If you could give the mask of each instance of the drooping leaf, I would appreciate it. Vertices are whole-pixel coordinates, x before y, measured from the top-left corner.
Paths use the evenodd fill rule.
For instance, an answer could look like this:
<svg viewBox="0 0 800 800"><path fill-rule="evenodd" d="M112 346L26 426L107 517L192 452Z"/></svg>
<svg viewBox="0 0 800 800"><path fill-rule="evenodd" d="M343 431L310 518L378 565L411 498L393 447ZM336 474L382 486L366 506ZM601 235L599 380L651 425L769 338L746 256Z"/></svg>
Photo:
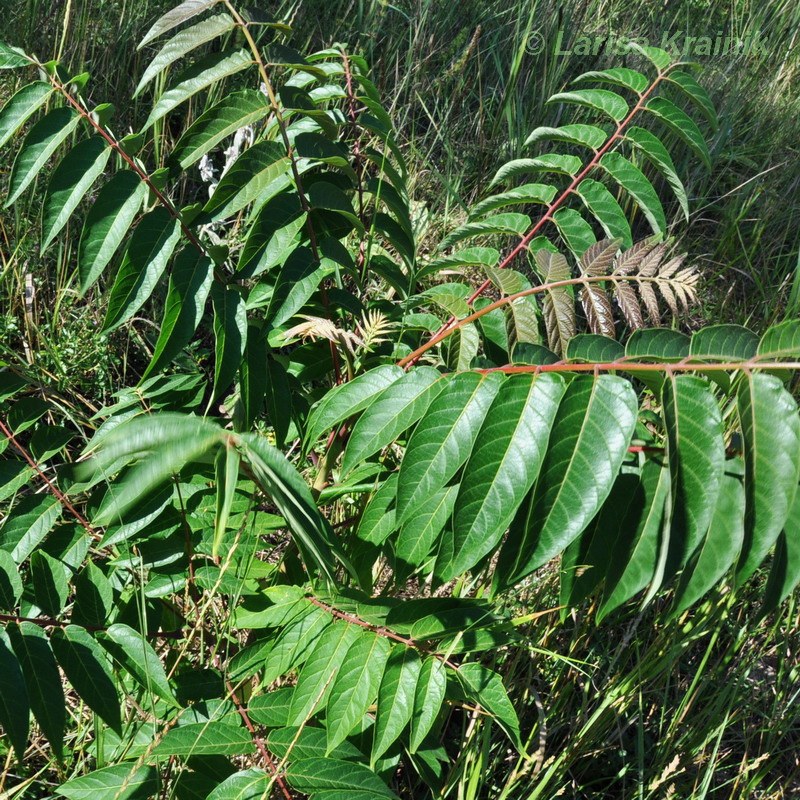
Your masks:
<svg viewBox="0 0 800 800"><path fill-rule="evenodd" d="M390 652L390 646L387 639L372 632L362 631L348 649L343 662L336 675L330 691L327 710L327 745L329 753L344 740L361 721L377 694L383 669Z"/></svg>
<svg viewBox="0 0 800 800"><path fill-rule="evenodd" d="M138 766L136 762L131 761L102 768L93 772L72 778L55 789L55 793L71 800L147 800L158 793L160 783L158 770L152 766Z"/></svg>
<svg viewBox="0 0 800 800"><path fill-rule="evenodd" d="M740 459L728 461L708 530L696 557L683 569L680 582L675 594L675 614L681 614L720 581L737 559L744 537L745 490L742 481L743 466Z"/></svg>
<svg viewBox="0 0 800 800"><path fill-rule="evenodd" d="M399 473L396 509L398 522L402 523L434 493L444 486L468 457L478 432L478 428L503 380L503 376L498 373L479 374L468 372L455 375L433 401L426 414L418 424L409 442Z"/></svg>
<svg viewBox="0 0 800 800"><path fill-rule="evenodd" d="M551 427L565 389L563 378L555 375L519 375L508 378L497 393L478 434L471 456L466 465L454 512L453 531L453 560L447 565L437 561L437 573L443 581L450 580L476 564L485 555L494 549L523 499L537 478L547 446Z"/></svg>
<svg viewBox="0 0 800 800"><path fill-rule="evenodd" d="M10 640L5 630L0 630L0 723L16 753L19 762L23 763L28 736L30 711L27 691L20 662L12 649Z"/></svg>
<svg viewBox="0 0 800 800"><path fill-rule="evenodd" d="M606 132L595 126L580 124L570 124L555 128L551 127L537 127L528 137L524 143L526 146L542 140L560 141L586 147L592 150L598 150L605 142L607 138Z"/></svg>
<svg viewBox="0 0 800 800"><path fill-rule="evenodd" d="M688 200L685 188L678 175L671 157L667 149L656 136L646 129L636 126L632 126L626 130L625 136L656 168L664 177L672 189L687 220L689 215Z"/></svg>
<svg viewBox="0 0 800 800"><path fill-rule="evenodd" d="M18 660L26 686L31 709L43 733L48 740L56 757L59 761L63 758L64 733L66 725L66 713L64 693L58 668L45 631L31 622L23 622L19 625L10 624L6 629L12 648Z"/></svg>
<svg viewBox="0 0 800 800"><path fill-rule="evenodd" d="M769 576L765 590L764 605L762 609L762 615L772 611L795 589L800 581L800 537L796 534L800 529L800 491L797 491L784 529L777 541Z"/></svg>
<svg viewBox="0 0 800 800"><path fill-rule="evenodd" d="M41 81L35 81L19 89L5 104L0 112L0 147L3 147L6 143L35 111L43 105L53 90L49 84Z"/></svg>
<svg viewBox="0 0 800 800"><path fill-rule="evenodd" d="M97 135L78 143L62 160L51 176L42 210L42 251L46 248L65 225L95 180L102 174L111 152L105 140Z"/></svg>
<svg viewBox="0 0 800 800"><path fill-rule="evenodd" d="M37 604L49 616L56 617L60 616L66 605L69 592L66 570L63 564L42 550L37 550L32 553L30 561L31 576L34 586L34 592Z"/></svg>
<svg viewBox="0 0 800 800"><path fill-rule="evenodd" d="M120 666L126 670L134 679L148 691L158 696L174 707L178 705L160 659L144 636L123 623L115 623L106 630L98 634L98 640Z"/></svg>
<svg viewBox="0 0 800 800"><path fill-rule="evenodd" d="M28 132L14 161L8 183L8 197L4 206L10 207L28 187L60 145L74 131L81 117L69 107L60 107L50 112L40 119Z"/></svg>
<svg viewBox="0 0 800 800"><path fill-rule="evenodd" d="M147 32L138 45L137 50L172 29L209 9L220 0L185 0L161 16L156 21Z"/></svg>
<svg viewBox="0 0 800 800"><path fill-rule="evenodd" d="M215 360L214 382L210 404L220 397L232 382L241 364L247 341L247 318L244 298L237 289L214 281L211 285L211 294L214 312Z"/></svg>
<svg viewBox="0 0 800 800"><path fill-rule="evenodd" d="M244 49L210 54L193 65L181 74L176 85L161 95L151 110L142 130L146 130L168 113L198 92L244 69L253 63L252 55Z"/></svg>
<svg viewBox="0 0 800 800"><path fill-rule="evenodd" d="M77 625L67 625L64 629L54 631L51 637L51 645L59 664L73 687L83 701L113 729L117 732L121 732L120 705L117 691L107 663L107 658L93 637L83 628Z"/></svg>
<svg viewBox="0 0 800 800"><path fill-rule="evenodd" d="M523 747L520 736L519 721L513 705L508 696L500 675L478 663L468 663L460 666L456 673L466 693L490 714L514 743L518 750L522 751Z"/></svg>
<svg viewBox="0 0 800 800"><path fill-rule="evenodd" d="M577 188L577 192L589 210L596 218L609 238L621 240L624 247L630 247L632 243L632 236L629 223L625 214L613 194L603 184L591 179L584 179Z"/></svg>
<svg viewBox="0 0 800 800"><path fill-rule="evenodd" d="M590 71L582 74L576 78L574 82L585 81L608 83L630 89L640 95L647 87L649 83L648 78L640 72L626 68L611 68L611 69L596 71Z"/></svg>
<svg viewBox="0 0 800 800"><path fill-rule="evenodd" d="M332 624L326 628L299 674L297 685L294 689L287 719L289 725L303 725L311 715L325 708L332 685L350 648L358 637L358 627L346 622Z"/></svg>
<svg viewBox="0 0 800 800"><path fill-rule="evenodd" d="M666 98L660 96L651 98L644 107L660 120L695 152L709 170L711 167L710 155L704 137L697 125L688 115Z"/></svg>
<svg viewBox="0 0 800 800"><path fill-rule="evenodd" d="M108 332L129 320L141 307L151 295L167 264L180 237L180 225L164 207L158 207L145 215L137 226L128 244L123 262L120 267L110 294L103 330Z"/></svg>
<svg viewBox="0 0 800 800"><path fill-rule="evenodd" d="M672 70L668 75L667 80L678 87L695 105L705 117L715 131L719 128L719 123L714 106L707 92L697 81L692 75L681 70Z"/></svg>
<svg viewBox="0 0 800 800"><path fill-rule="evenodd" d="M111 259L130 228L147 195L147 185L131 170L121 170L104 185L86 217L81 236L78 255L78 266L80 278L81 296L95 282Z"/></svg>
<svg viewBox="0 0 800 800"><path fill-rule="evenodd" d="M253 472L258 483L269 496L287 522L302 552L324 576L333 581L333 566L335 557L346 564L345 559L334 542L332 531L328 522L318 511L307 485L281 453L256 434L241 434L240 438L243 456Z"/></svg>
<svg viewBox="0 0 800 800"><path fill-rule="evenodd" d="M662 399L668 446L668 458L673 482L671 496L672 509L670 555L673 568L681 567L698 547L708 529L720 489L725 461L725 444L723 438L723 422L720 408L707 381L695 376L679 375L665 381Z"/></svg>
<svg viewBox="0 0 800 800"><path fill-rule="evenodd" d="M187 246L178 253L171 271L163 318L151 361L142 377L143 381L150 375L161 371L189 343L203 316L213 277L213 265L212 260L193 247Z"/></svg>
<svg viewBox="0 0 800 800"><path fill-rule="evenodd" d="M523 504L511 526L509 537L502 551L496 575L501 586L510 586L558 554L585 528L607 497L626 451L635 425L638 408L636 395L628 381L611 375L587 376L575 378L567 389L552 427L549 447L532 498Z"/></svg>
<svg viewBox="0 0 800 800"><path fill-rule="evenodd" d="M374 764L399 737L409 723L413 714L414 698L421 669L421 661L416 651L410 647L396 646L392 651L387 662L379 687L371 762Z"/></svg>
<svg viewBox="0 0 800 800"><path fill-rule="evenodd" d="M49 495L28 496L17 503L14 509L14 513L7 516L0 530L0 549L10 552L12 559L20 565L34 550L48 534L61 514L61 505L57 499Z"/></svg>
<svg viewBox="0 0 800 800"><path fill-rule="evenodd" d="M416 567L423 565L438 537L440 547L439 554L446 550L447 555L439 557L446 563L451 560L452 542L452 534L450 530L442 531L452 513L459 489L459 485L445 487L434 494L401 526L396 540L395 549L396 558L405 565ZM402 566L398 565L395 572L402 572Z"/></svg>
<svg viewBox="0 0 800 800"><path fill-rule="evenodd" d="M439 713L444 699L447 682L446 669L440 660L432 656L423 661L418 677L414 695L414 701L410 733L409 752L414 753L419 748L430 731Z"/></svg>
<svg viewBox="0 0 800 800"><path fill-rule="evenodd" d="M661 203L655 190L651 184L640 170L622 155L616 152L608 152L600 160L600 164L636 202L650 225L654 233L658 234L666 231L666 221Z"/></svg>
<svg viewBox="0 0 800 800"><path fill-rule="evenodd" d="M763 374L754 374L741 382L737 395L737 404L744 442L746 502L745 537L736 575L737 585L741 585L757 568L779 536L789 514L800 477L800 419L795 401L777 377Z"/></svg>

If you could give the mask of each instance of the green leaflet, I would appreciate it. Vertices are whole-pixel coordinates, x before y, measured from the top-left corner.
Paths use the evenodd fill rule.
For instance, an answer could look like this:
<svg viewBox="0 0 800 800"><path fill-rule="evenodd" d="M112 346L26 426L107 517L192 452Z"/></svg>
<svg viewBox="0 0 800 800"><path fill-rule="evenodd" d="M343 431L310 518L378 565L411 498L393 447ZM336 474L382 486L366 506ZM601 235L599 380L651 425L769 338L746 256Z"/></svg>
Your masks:
<svg viewBox="0 0 800 800"><path fill-rule="evenodd" d="M692 335L690 345L690 354L693 358L726 361L750 360L756 356L759 340L757 335L745 327L737 325L722 324L703 327Z"/></svg>
<svg viewBox="0 0 800 800"><path fill-rule="evenodd" d="M519 722L517 715L504 687L500 675L477 663L462 664L455 672L467 695L481 705L495 720L509 737L521 753L524 749L520 736Z"/></svg>
<svg viewBox="0 0 800 800"><path fill-rule="evenodd" d="M69 589L65 565L42 550L37 550L32 553L30 561L31 579L34 585L34 595L38 606L48 615L52 617L60 616L67 603Z"/></svg>
<svg viewBox="0 0 800 800"><path fill-rule="evenodd" d="M321 282L331 272L330 268L315 261L311 249L304 247L298 247L289 254L279 273L265 316L270 326L276 328L284 324L303 307L317 290Z"/></svg>
<svg viewBox="0 0 800 800"><path fill-rule="evenodd" d="M213 277L213 262L191 245L180 250L174 261L170 276L162 323L151 361L143 375L143 382L149 375L161 371L189 343L203 316Z"/></svg>
<svg viewBox="0 0 800 800"><path fill-rule="evenodd" d="M69 107L62 107L49 112L30 129L14 161L8 183L8 197L4 207L10 207L28 187L63 141L73 132L81 117Z"/></svg>
<svg viewBox="0 0 800 800"><path fill-rule="evenodd" d="M381 365L357 377L353 380L332 389L313 408L306 425L305 448L318 439L322 434L375 402L375 398L389 386L404 376L403 369L393 365Z"/></svg>
<svg viewBox="0 0 800 800"><path fill-rule="evenodd" d="M49 742L54 753L59 761L63 758L64 733L66 724L66 713L64 693L58 668L46 634L39 626L29 622L23 622L19 625L9 624L6 629L12 648L18 660L26 686L31 709L42 731Z"/></svg>
<svg viewBox="0 0 800 800"><path fill-rule="evenodd" d="M215 360L214 382L209 406L215 402L233 381L242 361L247 341L247 318L244 299L240 291L236 287L215 282L211 283L211 294L214 312Z"/></svg>
<svg viewBox="0 0 800 800"><path fill-rule="evenodd" d="M771 569L767 583L762 615L776 608L796 587L800 581L800 537L797 532L800 531L800 491L797 491L783 531L777 541Z"/></svg>
<svg viewBox="0 0 800 800"><path fill-rule="evenodd" d="M679 614L686 610L722 579L737 559L744 537L745 490L742 480L743 465L740 459L728 461L722 480L708 530L696 556L684 567L679 585L676 590L674 614Z"/></svg>
<svg viewBox="0 0 800 800"><path fill-rule="evenodd" d="M656 569L659 551L659 538L664 517L664 507L670 491L670 471L652 459L646 462L642 470L639 487L629 507L628 517L631 522L620 527L619 535L613 544L605 581L603 599L597 614L598 624L610 613L644 588L652 579Z"/></svg>
<svg viewBox="0 0 800 800"><path fill-rule="evenodd" d="M616 122L622 121L628 113L628 106L625 100L615 92L601 89L588 89L557 93L548 99L547 103L565 103L576 104L590 108L606 115Z"/></svg>
<svg viewBox="0 0 800 800"><path fill-rule="evenodd" d="M143 217L134 231L127 248L125 257L120 267L110 294L103 331L108 332L129 320L149 298L155 288L180 237L180 224L164 207L158 207Z"/></svg>
<svg viewBox="0 0 800 800"><path fill-rule="evenodd" d="M344 660L334 679L330 692L327 710L327 748L329 753L344 740L361 721L377 694L382 672L390 652L390 646L387 639L372 632L362 631L348 649Z"/></svg>
<svg viewBox="0 0 800 800"><path fill-rule="evenodd" d="M379 798L397 798L377 775L364 766L352 762L329 758L312 757L296 761L290 764L286 773L290 785L300 792L306 794L312 794L316 797L325 797L333 790L342 790L350 797L358 797L358 800L371 800ZM342 796L337 793L337 798Z"/></svg>
<svg viewBox="0 0 800 800"><path fill-rule="evenodd" d="M699 546L708 528L716 504L725 462L725 450L722 415L717 401L707 381L695 376L679 375L665 380L662 400L667 439L667 453L672 478L670 551L668 568L671 572L683 565Z"/></svg>
<svg viewBox="0 0 800 800"><path fill-rule="evenodd" d="M655 97L647 101L645 109L657 117L698 155L708 169L711 169L710 155L704 138L695 122L684 112L664 97Z"/></svg>
<svg viewBox="0 0 800 800"><path fill-rule="evenodd" d="M373 495L363 512L357 530L358 539L378 545L383 543L392 533L395 529L395 509L392 507L396 499L397 473L392 473L388 477Z"/></svg>
<svg viewBox="0 0 800 800"><path fill-rule="evenodd" d="M589 80L592 81L608 83L630 89L640 95L646 89L649 84L648 78L641 73L631 69L625 68L612 68L607 70L595 71L586 72L576 78L574 82Z"/></svg>
<svg viewBox="0 0 800 800"><path fill-rule="evenodd" d="M440 252L466 239L495 234L501 234L522 237L530 227L531 223L530 219L527 215L518 213L503 213L490 216L486 221L468 222L455 229L443 239L438 248Z"/></svg>
<svg viewBox="0 0 800 800"><path fill-rule="evenodd" d="M667 80L679 88L695 105L701 112L715 131L719 128L719 122L712 102L707 92L697 81L692 75L680 70L672 70L668 75Z"/></svg>
<svg viewBox="0 0 800 800"><path fill-rule="evenodd" d="M346 622L336 622L326 628L300 672L297 683L293 691L288 717L288 725L303 725L311 715L325 708L335 678L347 656L349 650L359 635L358 627Z"/></svg>
<svg viewBox="0 0 800 800"><path fill-rule="evenodd" d="M432 656L424 660L421 667L414 692L414 702L411 723L409 746L409 752L413 753L419 748L430 731L438 715L444 700L447 678L445 667L439 659Z"/></svg>
<svg viewBox="0 0 800 800"><path fill-rule="evenodd" d="M797 358L800 354L800 320L790 319L768 328L760 340L758 347L758 357L764 359Z"/></svg>
<svg viewBox="0 0 800 800"><path fill-rule="evenodd" d="M590 212L594 215L609 238L621 240L623 247L628 248L632 246L632 236L629 223L625 214L614 196L603 184L591 179L585 179L579 185L576 190Z"/></svg>
<svg viewBox="0 0 800 800"><path fill-rule="evenodd" d="M32 114L45 103L53 90L48 83L36 81L21 88L7 101L0 112L0 147L4 146L8 141Z"/></svg>
<svg viewBox="0 0 800 800"><path fill-rule="evenodd" d="M264 770L256 767L232 774L215 787L207 797L207 800L262 800L268 792L271 780L270 775Z"/></svg>
<svg viewBox="0 0 800 800"><path fill-rule="evenodd" d="M390 385L372 402L356 423L350 436L342 463L341 475L347 475L359 464L394 441L424 415L433 400L445 386L446 381L438 371L431 367L422 366L410 371Z"/></svg>
<svg viewBox="0 0 800 800"><path fill-rule="evenodd" d="M475 219L492 211L514 205L535 203L546 205L551 203L556 193L556 187L548 185L533 183L528 183L503 193L491 196L473 206L470 211L470 218Z"/></svg>
<svg viewBox="0 0 800 800"><path fill-rule="evenodd" d="M481 375L474 373L462 373L454 376L432 403L425 416L416 427L408 445L399 473L396 509L398 522L402 523L434 493L444 486L468 457L478 432L479 425L504 379L498 372Z"/></svg>
<svg viewBox="0 0 800 800"><path fill-rule="evenodd" d="M597 150L603 145L608 137L605 131L595 126L580 124L570 124L555 128L551 127L537 127L528 137L525 142L525 146L542 140L561 141Z"/></svg>
<svg viewBox="0 0 800 800"><path fill-rule="evenodd" d="M625 353L623 346L617 341L608 337L597 334L578 334L568 342L566 354L566 358L571 361L582 361L592 363L608 363L613 362L624 357Z"/></svg>
<svg viewBox="0 0 800 800"><path fill-rule="evenodd" d="M146 130L172 110L198 92L217 82L244 69L254 62L248 50L242 49L210 54L194 64L180 75L178 84L163 94L154 105L142 130Z"/></svg>
<svg viewBox="0 0 800 800"><path fill-rule="evenodd" d="M650 328L633 331L625 346L625 355L627 359L646 361L678 361L690 355L690 338L685 334L674 330L663 328Z"/></svg>
<svg viewBox="0 0 800 800"><path fill-rule="evenodd" d="M68 625L62 630L54 630L51 636L51 646L60 666L80 698L114 730L121 734L120 704L116 687L108 666L106 656L92 636L82 627L75 625Z"/></svg>
<svg viewBox="0 0 800 800"><path fill-rule="evenodd" d="M553 220L569 250L578 258L592 245L597 241L590 224L574 209L560 208L553 215Z"/></svg>
<svg viewBox="0 0 800 800"><path fill-rule="evenodd" d="M228 95L198 118L182 135L176 144L170 156L170 161L185 169L193 164L228 136L233 134L238 130L261 120L269 113L268 102L264 95L254 90L246 89Z"/></svg>
<svg viewBox="0 0 800 800"><path fill-rule="evenodd" d="M266 376L265 398L268 417L275 431L276 443L280 448L284 446L292 419L291 388L286 370L278 360L270 357L265 359L266 367ZM249 370L248 374L253 373L260 367L257 361L254 369Z"/></svg>
<svg viewBox="0 0 800 800"><path fill-rule="evenodd" d="M23 585L16 564L10 554L5 550L0 549L0 610L11 612L16 608L17 602L21 596L23 591Z"/></svg>
<svg viewBox="0 0 800 800"><path fill-rule="evenodd" d="M101 570L90 560L86 564L73 582L75 589L75 597L72 610L71 619L76 625L99 627L104 626L110 613L113 602L113 590L109 581Z"/></svg>
<svg viewBox="0 0 800 800"><path fill-rule="evenodd" d="M444 341L441 347L446 367L454 372L462 372L471 369L473 359L477 356L480 346L480 335L474 322L460 327Z"/></svg>
<svg viewBox="0 0 800 800"><path fill-rule="evenodd" d="M742 427L745 461L745 484L747 491L744 542L736 573L736 581L739 586L755 571L779 536L789 514L800 476L800 420L794 400L777 377L764 374L752 374L742 381L737 392L737 408Z"/></svg>
<svg viewBox="0 0 800 800"><path fill-rule="evenodd" d="M553 424L549 446L538 482L528 502L524 503L513 522L496 571L497 581L501 588L509 587L555 556L581 533L600 507L610 491L632 435L638 410L636 395L628 381L610 375L595 377L577 376L567 389Z"/></svg>
<svg viewBox="0 0 800 800"><path fill-rule="evenodd" d="M134 99L142 89L160 73L191 50L223 34L234 27L234 19L225 13L221 13L200 22L181 31L165 43L161 49L149 62L137 85L133 95Z"/></svg>
<svg viewBox="0 0 800 800"><path fill-rule="evenodd" d="M160 782L158 770L152 766L138 766L134 761L106 767L70 780L55 789L55 793L71 800L146 800L158 794Z"/></svg>
<svg viewBox="0 0 800 800"><path fill-rule="evenodd" d="M291 163L282 144L274 141L267 140L258 142L244 151L220 181L211 197L202 211L213 220L227 219L256 200L259 207L287 187L291 181L289 174Z"/></svg>
<svg viewBox="0 0 800 800"><path fill-rule="evenodd" d="M48 494L25 497L16 504L13 514L7 516L0 530L0 548L9 552L16 563L21 564L34 550L48 534L61 514L61 505L57 499Z"/></svg>
<svg viewBox="0 0 800 800"><path fill-rule="evenodd" d="M652 230L657 234L664 232L667 226L662 206L654 188L641 171L623 156L616 152L608 152L600 160L600 165L619 183L621 187L631 195L648 221Z"/></svg>
<svg viewBox="0 0 800 800"><path fill-rule="evenodd" d="M49 183L42 211L42 251L46 248L65 225L95 180L102 174L111 152L105 140L97 135L78 143L62 160L54 171Z"/></svg>
<svg viewBox="0 0 800 800"><path fill-rule="evenodd" d="M14 69L26 66L30 66L32 62L28 56L20 48L9 45L0 41L0 69Z"/></svg>
<svg viewBox="0 0 800 800"><path fill-rule="evenodd" d="M582 160L576 156L555 154L546 154L538 157L518 159L508 162L499 168L489 184L490 188L500 183L506 182L521 175L525 175L541 171L574 176L579 172L582 166ZM556 192L555 187L537 184L527 184L527 186L541 187L533 191L535 202L548 204ZM480 203L471 210L470 218L478 217L481 212L485 213L493 208L492 201L500 195L488 198ZM513 192L508 192L508 197L514 198Z"/></svg>
<svg viewBox="0 0 800 800"><path fill-rule="evenodd" d="M179 705L176 700L159 657L142 634L122 623L116 623L97 635L98 640L114 659L122 667L141 685L148 691L160 697L170 705L178 707Z"/></svg>
<svg viewBox="0 0 800 800"><path fill-rule="evenodd" d="M625 137L649 160L664 177L672 189L688 222L689 216L688 200L685 188L678 175L671 157L667 149L658 138L648 130L635 126L626 129Z"/></svg>
<svg viewBox="0 0 800 800"><path fill-rule="evenodd" d="M225 447L219 449L215 461L216 493L216 511L214 519L214 536L212 546L212 557L217 558L228 527L228 522L235 496L240 465L240 453L231 445L227 442Z"/></svg>
<svg viewBox="0 0 800 800"><path fill-rule="evenodd" d="M371 757L372 765L397 740L411 720L413 712L414 698L421 668L421 659L413 648L395 645L389 657L382 677L378 694L373 746Z"/></svg>
<svg viewBox="0 0 800 800"><path fill-rule="evenodd" d="M459 489L458 484L441 489L420 506L417 510L401 527L396 540L395 555L398 562L396 572L403 573L407 567L415 568L423 565L439 536L439 557L447 564L452 558L453 540L451 529L443 530L452 513Z"/></svg>
<svg viewBox="0 0 800 800"><path fill-rule="evenodd" d="M303 727L284 727L270 732L268 739L268 745L271 751L282 759L288 756L294 760L298 760L316 757L325 757L327 748L326 733L324 729L307 725ZM350 761L364 761L364 754L350 743L346 741L333 750L331 754L334 758Z"/></svg>
<svg viewBox="0 0 800 800"><path fill-rule="evenodd" d="M493 550L508 526L521 502L537 478L547 446L551 427L565 389L561 376L544 374L540 376L527 375L511 376L502 385L484 419L465 469L455 506L453 525L453 560L446 564L437 559L437 574L444 582L454 578L478 563L481 558Z"/></svg>
<svg viewBox="0 0 800 800"><path fill-rule="evenodd" d="M202 13L216 4L219 0L186 0L160 17L151 27L139 43L137 49L140 49L150 42L177 26Z"/></svg>
<svg viewBox="0 0 800 800"><path fill-rule="evenodd" d="M104 185L86 217L81 235L78 256L78 267L80 278L80 290L82 296L97 279L110 261L123 239L132 226L133 221L140 210L148 192L146 184L131 170L121 170Z"/></svg>
<svg viewBox="0 0 800 800"><path fill-rule="evenodd" d="M253 434L241 434L239 438L242 454L253 472L257 483L269 495L281 514L286 520L304 556L309 560L308 567L314 566L327 579L334 581L333 568L335 558L346 565L346 560L335 543L330 525L317 509L306 483L278 450L270 446L263 438Z"/></svg>
<svg viewBox="0 0 800 800"><path fill-rule="evenodd" d="M153 756L200 756L249 754L255 752L255 746L251 735L245 727L216 721L176 726L168 731L152 750Z"/></svg>
<svg viewBox="0 0 800 800"><path fill-rule="evenodd" d="M22 764L28 736L30 711L27 691L20 662L11 648L11 644L6 630L0 630L0 723L16 753L18 761Z"/></svg>

